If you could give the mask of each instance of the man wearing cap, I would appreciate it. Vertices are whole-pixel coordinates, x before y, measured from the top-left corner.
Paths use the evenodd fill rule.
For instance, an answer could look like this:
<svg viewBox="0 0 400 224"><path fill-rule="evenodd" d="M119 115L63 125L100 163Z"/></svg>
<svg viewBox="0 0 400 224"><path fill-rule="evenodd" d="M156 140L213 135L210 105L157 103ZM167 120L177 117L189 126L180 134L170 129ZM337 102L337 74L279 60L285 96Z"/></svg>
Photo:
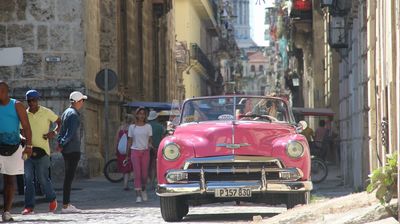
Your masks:
<svg viewBox="0 0 400 224"><path fill-rule="evenodd" d="M57 140L59 145L58 149L62 154L64 159L65 169L65 175L63 189L63 206L61 212L64 213L78 213L81 211L74 206L70 204L70 197L72 181L73 181L76 169L81 155L80 148L81 142L80 127L80 123L81 123L79 110L83 107L84 101L88 98L80 92L76 91L71 93L69 98L71 103L70 107L65 110L61 117L62 122L61 129L60 133Z"/></svg>
<svg viewBox="0 0 400 224"><path fill-rule="evenodd" d="M162 125L157 121L158 115L156 111L152 110L149 114L148 119L150 126L151 124L152 130L152 134L153 148L150 149L150 175L151 185L153 186L156 174L156 167L157 151L164 134L164 129Z"/></svg>
<svg viewBox="0 0 400 224"><path fill-rule="evenodd" d="M4 199L2 221L5 222L13 221L10 211L12 206L15 188L14 183L15 179L15 175L19 175L24 174L24 164L23 157L29 156L32 152L31 130L25 107L22 103L9 97L9 87L7 83L3 81L0 81L0 148L0 174L3 174L4 178L4 191L3 189ZM22 133L26 140L25 150L21 145L20 128L20 123L23 128Z"/></svg>
<svg viewBox="0 0 400 224"><path fill-rule="evenodd" d="M40 95L38 91L34 90L29 90L26 94L26 99L29 106L27 110L28 118L31 126L32 134L32 142L33 150L31 157L25 160L24 167L25 175L24 173L25 185L25 204L23 212L22 210L22 215L34 214L35 198L35 193L36 191L34 181L35 175L41 185L47 200L49 203L49 211L54 213L57 208L57 204L56 195L49 177L50 157L50 149L48 140L54 138L60 130L61 120L53 111L43 106L39 105L39 101ZM56 126L53 130L49 131L50 127L54 122Z"/></svg>

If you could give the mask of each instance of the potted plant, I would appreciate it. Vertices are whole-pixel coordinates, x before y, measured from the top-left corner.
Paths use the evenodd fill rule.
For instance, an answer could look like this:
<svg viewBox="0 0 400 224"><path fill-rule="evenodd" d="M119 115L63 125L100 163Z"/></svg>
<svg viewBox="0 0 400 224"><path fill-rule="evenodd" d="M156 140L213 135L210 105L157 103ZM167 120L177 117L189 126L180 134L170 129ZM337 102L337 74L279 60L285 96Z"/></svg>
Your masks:
<svg viewBox="0 0 400 224"><path fill-rule="evenodd" d="M390 155L388 155L386 163L383 167L380 167L373 171L369 176L370 183L367 188L367 192L370 193L376 190L376 197L385 208L388 213L393 217L397 217L397 210L389 206L391 200L398 197L397 193L397 189L398 185L397 184L398 170L397 153Z"/></svg>

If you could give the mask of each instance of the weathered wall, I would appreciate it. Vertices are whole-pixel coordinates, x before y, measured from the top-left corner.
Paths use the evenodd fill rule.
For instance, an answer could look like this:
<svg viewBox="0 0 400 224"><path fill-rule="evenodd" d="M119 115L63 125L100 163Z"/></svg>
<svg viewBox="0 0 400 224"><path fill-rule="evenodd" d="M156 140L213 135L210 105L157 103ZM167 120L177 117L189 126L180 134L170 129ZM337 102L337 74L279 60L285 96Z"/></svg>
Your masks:
<svg viewBox="0 0 400 224"><path fill-rule="evenodd" d="M25 91L33 87L42 93L42 104L49 107L60 115L69 104L68 98L70 91L79 90L88 94L89 98L82 112L83 121L82 152L82 159L79 166L80 174L84 176L93 176L101 173L104 161L104 117L103 94L95 85L95 76L100 69L106 67L111 68L118 73L117 38L117 10L116 1L84 0L34 0L30 1L24 0L15 1L9 0L3 0L0 5L0 47L6 47L21 46L24 51L24 62L22 66L18 66L6 68L0 67L0 78L8 81L12 89L12 96L23 100ZM111 102L110 114L114 114L110 120L110 155L114 152L113 141L113 134L119 123L119 89L115 89L110 98ZM57 176L63 171L56 168L62 167L60 153L53 153L54 168L53 173ZM46 58L54 56L61 57L61 62L46 62Z"/></svg>
<svg viewBox="0 0 400 224"><path fill-rule="evenodd" d="M10 0L3 0L0 5L0 47L22 47L24 52L24 61L21 66L7 67L0 67L0 78L8 81L11 87L11 95L18 99L24 100L24 95L27 90L33 88L39 90L42 94L42 104L54 110L57 114L61 114L68 105L68 98L70 91L77 90L85 91L84 75L85 73L85 42L83 18L84 12L84 6L83 1L79 0L64 1L60 0L33 0L29 1L25 0L14 1ZM59 153L53 153L52 157L55 164L53 172L56 177L61 171L62 163L61 158ZM82 146L83 158L79 166L80 173L83 175L88 175L86 167L86 152ZM54 57L52 56L61 57L61 62L46 62L46 57ZM86 120L86 116L82 119Z"/></svg>
<svg viewBox="0 0 400 224"><path fill-rule="evenodd" d="M79 167L81 175L90 177L101 173L106 152L104 145L106 137L110 140L109 157L113 157L115 150L114 138L115 132L120 124L122 109L122 102L139 100L150 101L156 99L171 100L182 96L182 76L176 74L174 18L173 11L165 12L169 15L164 15L162 24L166 38L164 39L166 48L161 57L161 63L165 64L166 72L155 74L156 63L154 59L158 44L154 44L155 40L153 2L145 0L140 11L142 15L142 33L138 32L138 1L127 0L0 0L0 47L21 46L24 51L24 64L20 66L8 67L0 67L0 79L6 79L12 88L12 96L22 100L27 89L34 88L43 93L42 104L49 107L59 114L69 105L68 98L71 91L79 90L87 94L89 98L82 112L83 120L82 150L83 154ZM105 136L104 125L104 93L95 85L95 76L102 68L112 68L117 74L119 82L117 87L110 92L110 128L108 136ZM153 80L163 78L162 82L167 82L164 89L156 91L157 87L153 86ZM61 157L59 153L54 153L54 167L61 167ZM45 58L50 56L57 56L61 58L61 62L46 62ZM143 74L139 73L139 66L143 61ZM139 48L143 50L143 59L140 60ZM55 169L54 174L61 176L61 170ZM144 40L139 44L139 34Z"/></svg>
<svg viewBox="0 0 400 224"><path fill-rule="evenodd" d="M29 87L41 88L49 86L56 86L60 89L67 88L77 88L82 87L84 60L82 12L83 6L82 1L78 0L66 1L48 1L42 0L22 1L3 0L0 6L0 31L0 47L9 47L18 46L23 48L25 56L24 64L22 66L7 68L2 68L2 76L9 81L13 88L31 88ZM61 62L57 63L46 63L45 58L49 56L57 56L61 57Z"/></svg>

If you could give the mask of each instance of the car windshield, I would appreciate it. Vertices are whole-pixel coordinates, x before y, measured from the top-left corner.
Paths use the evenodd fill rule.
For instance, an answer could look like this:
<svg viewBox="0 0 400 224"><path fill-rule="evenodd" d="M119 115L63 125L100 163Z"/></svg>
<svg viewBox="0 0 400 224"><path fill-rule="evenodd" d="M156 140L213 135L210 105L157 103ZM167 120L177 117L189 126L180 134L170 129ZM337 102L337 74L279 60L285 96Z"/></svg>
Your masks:
<svg viewBox="0 0 400 224"><path fill-rule="evenodd" d="M232 97L223 97L203 98L187 100L183 106L181 123L184 123L222 120L235 120L258 121L268 122L289 123L293 123L293 115L288 109L287 104L282 100L278 98L254 97L230 96Z"/></svg>

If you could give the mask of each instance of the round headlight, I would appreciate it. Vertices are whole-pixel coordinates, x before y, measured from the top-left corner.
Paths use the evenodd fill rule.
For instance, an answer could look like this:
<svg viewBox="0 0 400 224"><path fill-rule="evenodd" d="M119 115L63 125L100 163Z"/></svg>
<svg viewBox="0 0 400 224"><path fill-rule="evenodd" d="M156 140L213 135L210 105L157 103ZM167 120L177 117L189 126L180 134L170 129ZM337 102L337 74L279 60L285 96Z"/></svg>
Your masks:
<svg viewBox="0 0 400 224"><path fill-rule="evenodd" d="M163 149L163 155L166 160L172 161L178 159L180 155L180 148L177 144L173 143L168 143Z"/></svg>
<svg viewBox="0 0 400 224"><path fill-rule="evenodd" d="M292 141L287 144L286 151L288 156L292 158L298 158L302 156L303 156L304 152L304 148L302 144L301 143L296 141Z"/></svg>

